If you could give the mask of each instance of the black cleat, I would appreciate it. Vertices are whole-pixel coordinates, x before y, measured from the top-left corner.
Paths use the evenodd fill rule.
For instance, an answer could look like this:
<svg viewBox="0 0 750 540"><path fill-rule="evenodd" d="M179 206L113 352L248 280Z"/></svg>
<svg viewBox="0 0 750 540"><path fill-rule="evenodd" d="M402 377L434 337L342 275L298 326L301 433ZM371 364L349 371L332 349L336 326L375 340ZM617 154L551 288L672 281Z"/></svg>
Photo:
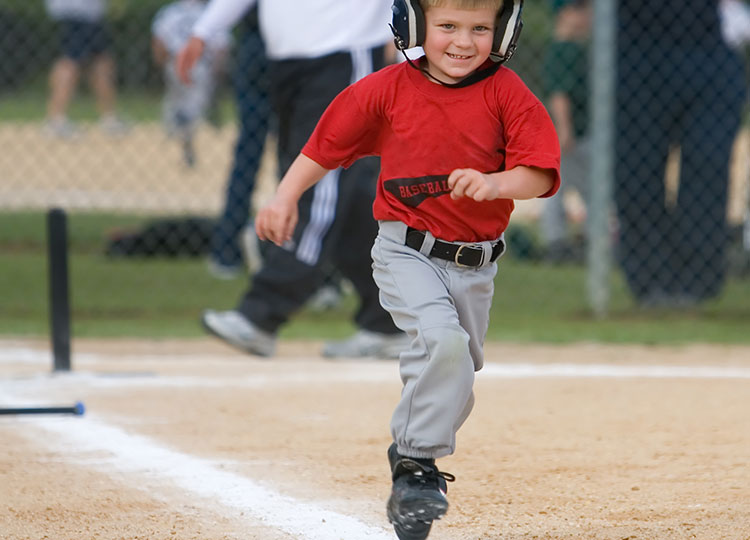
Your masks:
<svg viewBox="0 0 750 540"><path fill-rule="evenodd" d="M396 445L392 444L388 450L388 456L391 467L393 483L392 492L387 504L387 515L394 528L399 540L423 540L427 538L433 521L442 517L448 510L448 502L445 495L447 491L447 481L454 481L455 477L451 474L439 471L432 459L418 459L401 456L397 452Z"/></svg>

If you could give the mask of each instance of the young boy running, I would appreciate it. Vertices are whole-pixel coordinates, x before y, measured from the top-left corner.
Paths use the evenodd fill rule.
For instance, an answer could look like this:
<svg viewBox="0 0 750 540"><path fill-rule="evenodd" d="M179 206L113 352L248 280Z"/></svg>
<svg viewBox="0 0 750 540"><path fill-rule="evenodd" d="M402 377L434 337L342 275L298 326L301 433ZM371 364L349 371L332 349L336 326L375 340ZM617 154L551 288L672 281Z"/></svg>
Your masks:
<svg viewBox="0 0 750 540"><path fill-rule="evenodd" d="M305 146L282 180L274 197L255 218L258 236L282 246L290 244L300 196L331 169L348 166L363 156L381 155L381 168L373 210L380 229L372 250L373 274L380 291L380 300L396 324L411 337L411 348L399 356L403 391L390 423L393 443L388 450L393 486L386 510L400 540L426 539L433 521L447 512L446 481L454 477L437 469L435 459L454 453L456 433L472 409L474 372L483 366L483 343L488 326L497 258L505 251L503 236L516 200L552 196L559 187L559 146L554 127L544 107L514 72L499 65L512 54L520 25L521 0L419 0L394 1L394 31L399 49L421 45L425 56L414 61L389 66L348 87L332 102Z"/></svg>

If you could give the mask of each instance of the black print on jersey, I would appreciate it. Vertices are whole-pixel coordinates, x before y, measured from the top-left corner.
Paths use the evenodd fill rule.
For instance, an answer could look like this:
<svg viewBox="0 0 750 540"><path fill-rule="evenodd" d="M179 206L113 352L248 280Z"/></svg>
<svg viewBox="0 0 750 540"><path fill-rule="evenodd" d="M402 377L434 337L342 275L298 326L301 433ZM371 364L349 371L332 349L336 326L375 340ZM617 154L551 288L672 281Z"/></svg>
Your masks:
<svg viewBox="0 0 750 540"><path fill-rule="evenodd" d="M409 178L391 179L384 182L385 189L405 205L412 207L416 207L429 197L437 197L449 194L451 190L448 186L448 175L434 175L414 178Z"/></svg>

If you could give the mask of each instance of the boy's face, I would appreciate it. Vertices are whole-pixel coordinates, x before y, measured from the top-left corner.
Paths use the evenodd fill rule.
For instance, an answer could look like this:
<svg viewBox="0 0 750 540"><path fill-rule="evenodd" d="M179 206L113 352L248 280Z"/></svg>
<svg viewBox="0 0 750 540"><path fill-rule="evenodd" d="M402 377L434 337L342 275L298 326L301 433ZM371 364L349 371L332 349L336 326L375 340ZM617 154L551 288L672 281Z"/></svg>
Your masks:
<svg viewBox="0 0 750 540"><path fill-rule="evenodd" d="M425 11L426 33L423 48L428 64L427 68L430 74L444 82L456 83L469 76L487 60L492 48L496 10L491 8L462 9L447 7L430 7Z"/></svg>

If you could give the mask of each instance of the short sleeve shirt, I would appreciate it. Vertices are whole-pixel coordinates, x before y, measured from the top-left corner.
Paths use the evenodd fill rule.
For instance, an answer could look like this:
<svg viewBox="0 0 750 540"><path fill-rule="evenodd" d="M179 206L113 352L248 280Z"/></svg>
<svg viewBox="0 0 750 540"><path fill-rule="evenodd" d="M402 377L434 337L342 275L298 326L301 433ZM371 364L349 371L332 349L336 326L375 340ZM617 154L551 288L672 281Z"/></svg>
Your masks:
<svg viewBox="0 0 750 540"><path fill-rule="evenodd" d="M514 72L504 66L491 76L462 88L450 88L430 82L421 72L405 63L388 67L368 76L346 89L332 102L302 153L328 169L351 165L355 160L368 155L381 156L381 168L373 211L375 219L401 221L414 228L429 231L438 238L449 241L481 241L497 239L507 226L515 203L508 199L478 202L468 198L450 199L447 177L456 168L470 168L489 173L511 169L520 165L553 170L556 184L545 196L551 196L559 187L559 145L554 127L545 108Z"/></svg>

